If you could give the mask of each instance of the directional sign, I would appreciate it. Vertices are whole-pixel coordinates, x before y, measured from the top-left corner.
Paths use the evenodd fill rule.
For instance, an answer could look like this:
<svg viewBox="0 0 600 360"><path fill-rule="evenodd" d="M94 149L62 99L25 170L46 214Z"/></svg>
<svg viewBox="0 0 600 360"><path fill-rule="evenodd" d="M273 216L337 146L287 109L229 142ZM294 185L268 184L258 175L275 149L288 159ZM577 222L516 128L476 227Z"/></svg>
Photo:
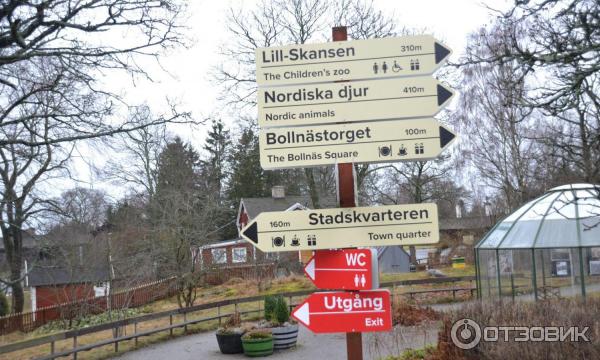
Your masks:
<svg viewBox="0 0 600 360"><path fill-rule="evenodd" d="M377 290L373 291L347 292L329 292L313 293L306 300L293 310L292 316L312 331L316 333L361 332L389 331L392 327L390 294L388 290Z"/></svg>
<svg viewBox="0 0 600 360"><path fill-rule="evenodd" d="M425 119L386 121L337 125L327 125L286 128L263 128L260 133L260 162L263 169L273 169L329 165L348 162L359 163L390 162L435 159L455 137L454 133L443 126L434 117Z"/></svg>
<svg viewBox="0 0 600 360"><path fill-rule="evenodd" d="M278 47L260 48L256 50L257 81L260 86L323 82L343 80L353 80L371 78L384 78L413 75L426 75L432 73L443 64L450 54L450 50L429 35L396 37L315 44L294 45Z"/></svg>
<svg viewBox="0 0 600 360"><path fill-rule="evenodd" d="M308 262L304 269L305 273L312 282L320 289L366 290L379 288L379 283L378 262L376 249L348 249L344 250L322 250L316 251L314 255Z"/></svg>
<svg viewBox="0 0 600 360"><path fill-rule="evenodd" d="M431 77L416 77L382 80L360 81L348 83L314 84L280 87L258 88L259 126L264 127L318 124L380 120L432 116L448 103L449 99L453 96L453 92Z"/></svg>
<svg viewBox="0 0 600 360"><path fill-rule="evenodd" d="M251 242L263 252L271 252L379 246L432 244L439 242L439 231L437 205L432 203L419 204L325 209L298 211L262 212L241 231L242 237Z"/></svg>

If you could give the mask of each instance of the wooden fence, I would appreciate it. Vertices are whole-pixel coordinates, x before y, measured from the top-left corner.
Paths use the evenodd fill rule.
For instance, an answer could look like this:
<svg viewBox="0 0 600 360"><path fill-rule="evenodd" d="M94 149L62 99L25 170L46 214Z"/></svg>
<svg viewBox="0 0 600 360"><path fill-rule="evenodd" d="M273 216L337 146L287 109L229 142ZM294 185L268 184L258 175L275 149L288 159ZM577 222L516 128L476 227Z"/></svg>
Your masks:
<svg viewBox="0 0 600 360"><path fill-rule="evenodd" d="M241 314L247 314L261 312L261 304L264 296L254 296L240 299L231 299L210 303L201 304L186 308L171 310L139 316L103 324L57 333L20 342L0 346L0 355L42 345L49 345L48 354L38 359L53 359L60 357L72 355L75 360L78 353L107 345L113 345L116 353L119 349L119 343L132 340L137 346L138 338L166 331L173 335L173 329L182 328L187 332L187 326L216 320L220 323L222 318L228 318L232 313L225 313L220 310L223 306L233 305L236 312L239 304L257 302L257 310L240 311ZM454 277L387 282L380 284L381 288L389 288L399 286L448 283L476 280L474 276L466 276L464 277ZM113 337L92 344L78 345L78 337L112 329ZM142 331L137 331L138 323L169 317L169 325ZM295 304L294 298L304 297L310 294L315 290L302 291L279 294L289 299L290 308ZM209 309L217 309L217 315L192 319L190 317L191 313ZM73 345L71 349L55 352L55 343L59 341L72 339ZM427 290L429 293L440 292L450 292L463 291L473 293L474 287L466 288L448 288ZM134 328L133 334L125 335L120 335L119 329L132 324ZM396 295L413 297L418 291L392 292L392 299ZM183 322L173 323L173 318L178 315L183 315Z"/></svg>
<svg viewBox="0 0 600 360"><path fill-rule="evenodd" d="M110 298L105 296L99 297L92 297L87 299L40 308L35 311L22 313L11 314L0 318L0 335L4 335L16 331L22 331L26 332L31 331L51 321L58 320L71 320L83 315L103 313L108 310L110 304L110 309L119 309L139 307L154 301L166 298L176 294L176 285L175 278L169 278L145 284L122 291L116 292L110 295Z"/></svg>
<svg viewBox="0 0 600 360"><path fill-rule="evenodd" d="M109 298L104 297L96 297L40 308L35 311L7 315L0 318L0 336L16 331L30 332L51 321L58 320L72 320L80 316L105 312L109 307ZM176 278L168 278L110 294L110 309L116 309L133 308L145 305L152 302L176 295ZM262 277L274 277L274 264L262 264L258 266L239 266L228 269L222 268L214 268L202 273L202 283L213 284L220 284L233 277L248 279L255 277L257 273Z"/></svg>

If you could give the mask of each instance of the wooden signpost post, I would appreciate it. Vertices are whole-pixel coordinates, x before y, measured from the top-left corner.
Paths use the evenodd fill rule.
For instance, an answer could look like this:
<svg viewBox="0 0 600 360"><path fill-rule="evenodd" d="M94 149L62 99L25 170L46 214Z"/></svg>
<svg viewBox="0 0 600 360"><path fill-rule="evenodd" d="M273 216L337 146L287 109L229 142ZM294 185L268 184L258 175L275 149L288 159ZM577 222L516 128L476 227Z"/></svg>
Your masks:
<svg viewBox="0 0 600 360"><path fill-rule="evenodd" d="M346 27L335 27L332 32L333 42L321 44L308 44L256 49L258 96L258 122L260 126L260 161L263 169L275 169L331 165L336 165L337 190L339 208L284 212L263 212L241 230L241 236L264 252L315 250L314 255L305 267L305 272L318 288L343 291L314 293L293 311L292 316L314 332L346 332L348 360L362 360L362 331L389 331L392 327L390 292L378 289L377 257L374 250L350 248L363 247L433 244L439 241L437 205L429 203L370 207L357 207L354 163L421 161L435 158L455 139L455 134L432 117L448 104L454 92L429 75L439 68L449 56L450 50L429 35L348 41Z"/></svg>

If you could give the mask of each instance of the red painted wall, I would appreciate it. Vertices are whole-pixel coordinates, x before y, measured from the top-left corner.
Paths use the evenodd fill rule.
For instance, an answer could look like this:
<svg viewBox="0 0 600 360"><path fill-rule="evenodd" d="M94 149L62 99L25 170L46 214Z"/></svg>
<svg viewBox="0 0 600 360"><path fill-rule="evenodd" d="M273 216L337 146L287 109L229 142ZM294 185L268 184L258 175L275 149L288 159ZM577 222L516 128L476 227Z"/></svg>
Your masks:
<svg viewBox="0 0 600 360"><path fill-rule="evenodd" d="M249 221L248 215L243 205L242 204L241 211L241 212L238 219L239 229L240 230L248 224L248 219Z"/></svg>
<svg viewBox="0 0 600 360"><path fill-rule="evenodd" d="M56 286L40 286L36 287L36 304L37 308L49 306L72 301L94 297L94 293L93 284L68 284L70 285Z"/></svg>

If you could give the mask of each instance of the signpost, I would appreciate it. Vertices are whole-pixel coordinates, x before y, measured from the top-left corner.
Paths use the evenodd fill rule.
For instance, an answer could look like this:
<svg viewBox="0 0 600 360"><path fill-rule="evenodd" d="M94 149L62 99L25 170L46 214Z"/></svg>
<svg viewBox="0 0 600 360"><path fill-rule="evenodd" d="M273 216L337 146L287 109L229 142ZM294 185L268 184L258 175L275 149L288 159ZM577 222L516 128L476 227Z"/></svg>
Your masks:
<svg viewBox="0 0 600 360"><path fill-rule="evenodd" d="M320 289L366 290L375 289L379 288L379 280L377 250L373 249L345 249L343 250L327 250L317 251L305 266L304 271L308 278Z"/></svg>
<svg viewBox="0 0 600 360"><path fill-rule="evenodd" d="M336 123L422 117L435 115L447 104L449 99L453 96L453 92L431 77L415 77L382 80L354 81L350 83L314 84L281 87L259 88L258 93L259 126L264 127Z"/></svg>
<svg viewBox="0 0 600 360"><path fill-rule="evenodd" d="M346 27L335 27L332 32L334 43L295 45L256 49L260 137L260 162L264 169L336 165L338 198L340 208L284 212L263 212L240 231L242 236L264 252L317 250L304 269L307 275L319 288L351 290L344 292L314 293L293 311L293 317L315 332L346 332L347 360L362 360L362 343L361 332L390 330L392 326L390 292L385 290L368 290L379 287L376 250L348 248L362 247L433 244L439 241L438 213L436 204L420 204L366 207L357 207L354 163L426 160L436 158L456 135L431 117L440 111L454 95L452 91L429 76L446 61L451 51L429 35L348 41Z"/></svg>
<svg viewBox="0 0 600 360"><path fill-rule="evenodd" d="M371 78L386 78L403 76L427 75L435 72L446 60L452 51L428 35L398 37L298 45L264 48L256 49L257 83L261 86L352 80Z"/></svg>
<svg viewBox="0 0 600 360"><path fill-rule="evenodd" d="M293 317L315 333L360 332L389 331L392 327L390 292L386 290L374 290L370 291L350 292L327 292L313 293L291 313Z"/></svg>
<svg viewBox="0 0 600 360"><path fill-rule="evenodd" d="M326 125L289 128L265 128L260 133L260 162L263 169L278 169L302 166L303 167L329 165L346 162L365 163L426 160L435 158L455 139L455 134L443 126L434 118L396 121L382 121L367 123L356 123L340 125Z"/></svg>
<svg viewBox="0 0 600 360"><path fill-rule="evenodd" d="M431 244L439 242L439 234L437 205L432 203L418 204L324 209L300 211L262 212L248 224L241 232L242 237L251 242L263 252L273 252L378 246Z"/></svg>

